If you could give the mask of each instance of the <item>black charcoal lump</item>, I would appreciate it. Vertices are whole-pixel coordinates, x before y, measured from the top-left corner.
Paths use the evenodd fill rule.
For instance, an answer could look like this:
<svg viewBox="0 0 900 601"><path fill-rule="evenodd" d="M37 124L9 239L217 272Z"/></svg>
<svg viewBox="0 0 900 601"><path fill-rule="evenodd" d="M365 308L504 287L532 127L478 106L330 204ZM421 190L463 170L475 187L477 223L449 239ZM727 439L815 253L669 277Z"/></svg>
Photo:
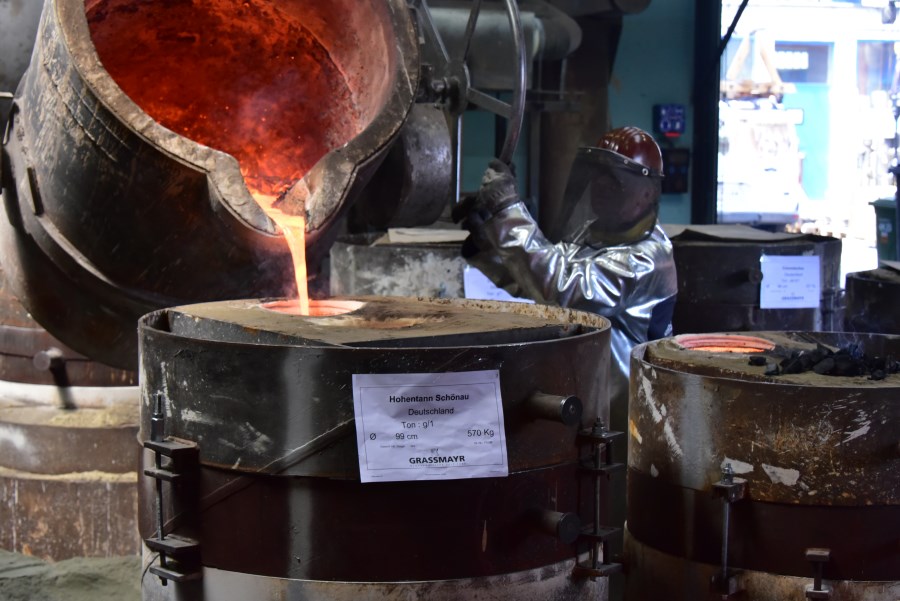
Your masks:
<svg viewBox="0 0 900 601"><path fill-rule="evenodd" d="M818 344L815 349L793 350L777 364L771 362L771 357L756 355L750 357L749 364L756 366L766 365L765 376L772 376L782 374L797 374L813 371L820 375L852 377L857 376L866 376L871 380L880 380L900 371L900 363L891 356L882 357L866 355L858 344L850 344L837 350Z"/></svg>

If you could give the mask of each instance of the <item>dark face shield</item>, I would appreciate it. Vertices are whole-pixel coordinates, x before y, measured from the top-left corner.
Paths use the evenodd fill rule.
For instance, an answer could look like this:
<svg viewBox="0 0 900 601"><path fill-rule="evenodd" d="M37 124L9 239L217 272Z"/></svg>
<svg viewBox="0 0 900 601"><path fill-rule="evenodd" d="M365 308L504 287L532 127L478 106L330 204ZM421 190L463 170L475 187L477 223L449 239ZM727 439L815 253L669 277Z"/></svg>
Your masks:
<svg viewBox="0 0 900 601"><path fill-rule="evenodd" d="M606 246L632 243L643 239L653 230L658 214L662 175L618 153L595 147L580 147L569 175L563 203L563 213L551 229L550 236L568 242L577 242L595 246Z"/></svg>

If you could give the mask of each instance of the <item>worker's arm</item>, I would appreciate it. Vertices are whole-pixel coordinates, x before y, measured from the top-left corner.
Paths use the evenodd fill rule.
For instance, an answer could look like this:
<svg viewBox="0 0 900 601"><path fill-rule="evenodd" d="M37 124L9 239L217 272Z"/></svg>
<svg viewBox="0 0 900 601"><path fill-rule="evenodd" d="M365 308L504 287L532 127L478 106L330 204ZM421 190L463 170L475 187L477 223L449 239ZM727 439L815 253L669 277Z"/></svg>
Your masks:
<svg viewBox="0 0 900 601"><path fill-rule="evenodd" d="M635 288L639 279L653 270L653 260L642 252L640 244L598 249L571 243L552 244L543 234L518 196L514 174L509 166L494 159L485 172L478 194L467 198L454 209L454 219L461 222L471 233L463 248L463 254L471 263L481 268L498 285L505 286L511 278L519 288L518 294L543 303L586 307L605 314L620 306Z"/></svg>
<svg viewBox="0 0 900 601"><path fill-rule="evenodd" d="M619 307L633 294L642 279L651 275L654 269L653 245L639 244L597 249L574 243L551 243L543 234L523 204L518 202L501 210L483 223L481 234L499 258L509 274L515 279L523 294L540 302L565 306L588 307L600 313Z"/></svg>

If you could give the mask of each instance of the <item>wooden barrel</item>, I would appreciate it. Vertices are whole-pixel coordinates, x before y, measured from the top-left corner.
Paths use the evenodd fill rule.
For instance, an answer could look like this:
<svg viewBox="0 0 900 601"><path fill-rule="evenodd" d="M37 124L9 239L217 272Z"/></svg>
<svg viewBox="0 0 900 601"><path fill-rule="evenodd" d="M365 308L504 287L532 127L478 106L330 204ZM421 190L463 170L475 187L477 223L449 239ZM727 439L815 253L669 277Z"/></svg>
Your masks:
<svg viewBox="0 0 900 601"><path fill-rule="evenodd" d="M136 554L139 550L136 526L137 510L137 472L139 448L136 442L139 396L136 373L111 368L89 360L66 347L35 323L9 292L0 273L0 525L0 548L53 560L77 557L104 557Z"/></svg>

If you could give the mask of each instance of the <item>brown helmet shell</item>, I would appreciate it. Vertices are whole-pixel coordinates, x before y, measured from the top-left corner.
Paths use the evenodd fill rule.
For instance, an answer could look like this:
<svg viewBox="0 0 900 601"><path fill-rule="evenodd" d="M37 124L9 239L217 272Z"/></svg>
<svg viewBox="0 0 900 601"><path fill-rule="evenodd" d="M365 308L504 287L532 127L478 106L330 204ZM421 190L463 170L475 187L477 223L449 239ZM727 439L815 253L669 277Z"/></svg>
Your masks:
<svg viewBox="0 0 900 601"><path fill-rule="evenodd" d="M649 169L656 174L661 174L663 167L662 157L660 148L652 136L640 128L631 126L612 129L599 140L598 147L623 155Z"/></svg>

